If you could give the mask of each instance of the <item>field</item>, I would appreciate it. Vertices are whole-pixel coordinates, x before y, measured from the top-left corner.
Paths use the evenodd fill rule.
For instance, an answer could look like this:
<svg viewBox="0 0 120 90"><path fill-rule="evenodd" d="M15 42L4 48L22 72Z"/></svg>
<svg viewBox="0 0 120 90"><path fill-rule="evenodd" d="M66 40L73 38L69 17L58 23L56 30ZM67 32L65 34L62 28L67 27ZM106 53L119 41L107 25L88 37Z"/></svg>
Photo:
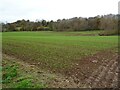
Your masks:
<svg viewBox="0 0 120 90"><path fill-rule="evenodd" d="M31 77L35 76L37 78L39 78L35 81L43 83L39 86L38 84L38 87L90 87L98 87L95 83L91 85L88 83L94 82L90 79L90 75L92 78L92 74L94 76L97 74L98 75L94 80L96 80L98 77L103 77L101 81L105 79L103 78L108 78L107 74L106 74L110 67L113 72L114 70L113 74L115 74L117 70L116 65L117 54L118 46L118 37L116 36L98 36L99 31L90 32L92 31L81 32L54 32L50 31L46 32L42 32L6 32L2 33L2 39L3 65L8 67L11 62L12 64L10 65L16 65L15 63L19 64L19 68L23 68L21 69L23 70L18 70L19 72L23 72L23 74L30 74L31 72ZM106 71L103 71L102 75L103 76L99 76L99 74L101 75L100 70L104 69L103 67L107 65L109 66L107 68L106 66ZM112 87L108 84L110 82L106 81L106 87ZM36 73L32 73L31 68L35 69L32 71ZM103 85L98 86L101 87L105 87L104 85ZM24 68L23 69L27 64L28 68ZM25 83L25 87L30 87L28 86ZM27 73L23 71L26 69ZM44 79L40 79L43 77L44 77ZM96 74L95 73L93 74L96 70ZM38 72L42 71L42 73ZM44 75L42 76L40 77L40 75ZM111 64L116 63L113 65ZM110 79L112 75L109 78ZM7 87L7 85L4 86Z"/></svg>

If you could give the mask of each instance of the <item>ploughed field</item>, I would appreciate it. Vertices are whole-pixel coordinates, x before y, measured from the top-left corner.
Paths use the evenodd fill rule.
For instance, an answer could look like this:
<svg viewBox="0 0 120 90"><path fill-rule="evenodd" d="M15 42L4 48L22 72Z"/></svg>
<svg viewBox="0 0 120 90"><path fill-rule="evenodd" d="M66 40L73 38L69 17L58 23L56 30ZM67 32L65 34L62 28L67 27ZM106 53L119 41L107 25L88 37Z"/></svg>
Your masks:
<svg viewBox="0 0 120 90"><path fill-rule="evenodd" d="M54 80L50 84L49 82L48 87L113 87L117 86L117 74L118 70L117 65L117 60L118 54L117 56L118 44L118 36L98 36L99 31L93 32L88 31L84 32L54 32L50 31L48 32L6 32L2 33L2 51L5 56L3 56L3 60L4 62L4 58L7 54L7 56L16 58L16 63L18 59L18 61L27 63L30 65L32 65L50 73L61 75L65 77L63 81L59 80L58 81L59 77ZM100 84L103 83L105 84Z"/></svg>

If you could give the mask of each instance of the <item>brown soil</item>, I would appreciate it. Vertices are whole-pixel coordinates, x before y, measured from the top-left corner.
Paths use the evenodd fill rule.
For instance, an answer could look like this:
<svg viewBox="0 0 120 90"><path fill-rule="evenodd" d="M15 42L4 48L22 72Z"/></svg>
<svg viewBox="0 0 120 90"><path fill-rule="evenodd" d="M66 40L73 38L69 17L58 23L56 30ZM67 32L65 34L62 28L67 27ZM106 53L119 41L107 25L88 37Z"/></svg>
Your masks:
<svg viewBox="0 0 120 90"><path fill-rule="evenodd" d="M67 77L61 74L56 74L42 70L40 67L34 65L21 60L14 57L3 54L2 57L3 55L3 61L4 59L6 63L7 61L7 63L13 65L11 64L15 64L19 65L19 67L22 73L21 74L25 76L29 76L29 75L33 77L34 81L33 83L38 83L36 84L41 83L42 83L46 85L47 85L48 88L64 88L68 87L69 88L74 88L78 86L74 83L73 79L70 79L69 77L69 81ZM5 64L1 65L4 66L4 65ZM4 84L3 87L4 89Z"/></svg>
<svg viewBox="0 0 120 90"><path fill-rule="evenodd" d="M98 34L67 34L64 36L98 36Z"/></svg>
<svg viewBox="0 0 120 90"><path fill-rule="evenodd" d="M73 79L74 77L74 81L77 85L78 83L78 87L83 87L90 88L88 87L99 88L97 87L102 88L106 88L104 87L108 88L117 87L118 70L118 61L117 63L118 57L118 53L114 50L109 50L107 51L103 51L96 54L92 56L86 57L81 60L75 64L74 68L73 68L66 73L66 75L71 76L72 76Z"/></svg>
<svg viewBox="0 0 120 90"><path fill-rule="evenodd" d="M108 51L103 51L96 54L92 56L86 57L81 60L79 60L75 63L73 68L68 70L63 70L58 73L57 72L53 73L41 70L41 68L36 64L32 65L34 64L31 62L27 63L29 62L22 61L18 59L14 59L15 61L20 63L24 69L27 68L30 70L26 72L32 72L31 69L33 68L34 75L39 79L40 78L42 78L43 82L47 84L49 87L53 87L58 88L58 87L65 88L77 88L75 87L83 88L81 87L88 88L96 88L98 87L103 88L108 87L106 88L117 87L118 77L118 67L117 63L118 55L116 51L117 50L106 50ZM4 56L9 58L11 58L8 56Z"/></svg>

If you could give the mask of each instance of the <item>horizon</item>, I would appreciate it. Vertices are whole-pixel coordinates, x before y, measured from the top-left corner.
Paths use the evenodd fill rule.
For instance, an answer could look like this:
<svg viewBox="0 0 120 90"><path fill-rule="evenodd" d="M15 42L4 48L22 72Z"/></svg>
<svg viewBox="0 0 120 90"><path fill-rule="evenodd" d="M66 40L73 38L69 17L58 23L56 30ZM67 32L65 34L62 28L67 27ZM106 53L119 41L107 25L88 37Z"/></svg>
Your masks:
<svg viewBox="0 0 120 90"><path fill-rule="evenodd" d="M9 23L13 23L18 21L21 20L19 21L23 20L27 21L28 20L31 22L36 22L41 21L46 19L40 19L42 20L38 19L34 20L34 21L27 19L22 18L24 19L19 19L15 21L9 22L5 21L7 22L2 22L0 23L5 23L5 24ZM104 15L95 15L97 16L93 16L89 17L90 16L86 17L83 17L79 16L82 18L91 18L92 17L93 18L98 16L102 17L100 16L106 16ZM76 17L72 17L70 18L61 18L60 20L67 19L71 19ZM108 15L120 15L120 14L115 14L109 13L111 14L105 14ZM59 17L57 20L45 20L49 22L50 21L55 21L59 20ZM79 18L78 16L77 18Z"/></svg>
<svg viewBox="0 0 120 90"><path fill-rule="evenodd" d="M33 21L40 20L52 21L51 20L55 21L59 19L68 19L76 17L81 17L85 18L94 17L99 15L99 16L111 14L118 14L118 4L119 0L105 0L107 1L99 0L100 1L93 0L89 1L83 0L85 1L75 0L61 0L57 1L53 0L49 1L45 0L26 0L27 1L21 0L11 0L13 1L5 0L1 0L0 6L1 16L1 20L0 22L6 23L10 23L15 22L18 20L23 20L21 19Z"/></svg>

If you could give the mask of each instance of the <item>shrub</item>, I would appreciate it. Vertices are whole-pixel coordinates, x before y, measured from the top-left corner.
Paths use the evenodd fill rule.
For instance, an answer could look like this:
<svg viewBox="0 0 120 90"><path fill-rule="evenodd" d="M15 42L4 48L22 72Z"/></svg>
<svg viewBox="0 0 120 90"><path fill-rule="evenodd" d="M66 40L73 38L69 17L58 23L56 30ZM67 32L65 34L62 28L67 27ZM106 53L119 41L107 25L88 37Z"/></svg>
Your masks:
<svg viewBox="0 0 120 90"><path fill-rule="evenodd" d="M105 31L98 34L101 36L107 36L114 35L118 35L118 33L119 35L118 30L105 30Z"/></svg>

